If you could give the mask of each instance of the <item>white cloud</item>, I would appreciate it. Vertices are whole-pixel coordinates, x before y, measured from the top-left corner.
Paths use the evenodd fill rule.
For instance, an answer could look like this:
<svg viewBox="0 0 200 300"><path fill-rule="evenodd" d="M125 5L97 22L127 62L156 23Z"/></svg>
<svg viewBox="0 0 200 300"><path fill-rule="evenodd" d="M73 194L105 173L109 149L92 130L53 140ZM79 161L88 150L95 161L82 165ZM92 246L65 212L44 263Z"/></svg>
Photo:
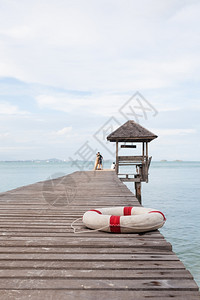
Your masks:
<svg viewBox="0 0 200 300"><path fill-rule="evenodd" d="M185 128L179 129L181 128L177 129L157 129L155 128L150 130L153 132L155 131L157 135L161 137L164 136L172 136L183 135L194 134L198 131L196 129L192 129L188 128L190 129Z"/></svg>
<svg viewBox="0 0 200 300"><path fill-rule="evenodd" d="M65 112L69 112L73 110L73 108L77 107L77 106L81 105L82 101L80 98L73 98L73 96L63 95L58 94L58 95L53 96L45 95L40 95L36 97L36 100L38 104L41 109L49 109L61 111Z"/></svg>
<svg viewBox="0 0 200 300"><path fill-rule="evenodd" d="M6 146L4 147L0 147L0 152L11 151L17 150L15 151L24 150L32 150L38 148L34 146L9 146L11 147Z"/></svg>
<svg viewBox="0 0 200 300"><path fill-rule="evenodd" d="M2 122L2 139L7 139L8 148L13 143L27 145L44 145L47 155L52 145L64 145L76 149L86 138L96 125L97 128L113 115L120 120L119 109L138 89L159 112L166 112L153 119L149 118L147 127L154 127L153 131L171 144L179 137L185 143L185 135L193 140L194 146L198 141L198 125L200 62L200 46L199 42L200 28L200 2L196 0L146 0L136 1L107 0L97 1L89 0L63 1L47 0L39 1L14 0L10 1L2 1L0 13L0 76L17 78L29 84L22 85L6 83L6 79L1 81L2 99L11 99L5 96L12 97L12 102L0 101L0 111ZM33 113L29 115L23 108L20 97L21 94L23 102L27 96L27 105ZM74 143L66 143L67 138L73 134ZM10 137L3 136L7 130L12 133ZM31 102L34 96L39 107ZM36 155L28 150L26 156ZM194 111L186 115L187 108ZM67 113L57 115L55 111ZM59 150L55 149L55 157ZM38 150L38 158L42 151ZM77 91L87 91L81 94ZM52 86L60 88L54 90ZM167 111L174 111L171 115ZM44 124L39 124L39 119ZM2 88L6 84L7 89ZM51 119L52 114L56 117ZM188 158L190 153L188 149Z"/></svg>
<svg viewBox="0 0 200 300"><path fill-rule="evenodd" d="M97 115L106 117L117 116L117 114L119 118L119 109L135 94L135 90L133 94L129 93L90 93L90 94L81 96L77 92L77 95L68 93L52 93L52 95L40 95L35 98L38 105L40 109L47 109L69 113L88 113L93 115ZM176 101L174 101L174 95L171 99L170 97L166 98L166 95L162 95L159 93L149 97L145 97L157 110L159 112L165 112L185 110L193 108L199 109L199 104L196 102L194 106L192 100L188 101L187 97L184 99L178 95L176 95Z"/></svg>
<svg viewBox="0 0 200 300"><path fill-rule="evenodd" d="M18 107L7 102L0 102L0 115L25 115L29 114L29 112L20 110Z"/></svg>
<svg viewBox="0 0 200 300"><path fill-rule="evenodd" d="M0 30L0 35L7 37L13 38L16 39L20 39L29 38L30 36L30 28L24 25L22 26L14 27L8 28L10 29Z"/></svg>
<svg viewBox="0 0 200 300"><path fill-rule="evenodd" d="M146 1L84 1L64 1L60 3L53 0L36 1L32 2L23 0L19 1L6 2L2 5L0 14L1 22L0 34L1 38L0 56L3 64L0 75L5 76L14 76L24 80L64 87L69 89L100 90L121 91L174 86L181 82L194 78L199 78L200 65L198 35L199 37L200 3L196 1L160 1L156 0Z"/></svg>
<svg viewBox="0 0 200 300"><path fill-rule="evenodd" d="M191 25L192 26L197 24L198 23L199 11L198 12L199 2L195 0L193 4L191 0L191 2L190 5L188 5L184 6L180 9L172 16L171 20L175 22L178 22L184 25L186 23L184 22L189 22Z"/></svg>
<svg viewBox="0 0 200 300"><path fill-rule="evenodd" d="M77 95L63 94L58 93L51 96L47 95L40 95L36 97L36 101L40 109L48 109L65 112L67 113L74 112L88 112L92 114L104 116L108 116L109 117L117 113L120 107L130 98L131 94L125 94L121 95L117 94L101 94L101 93L79 96L81 95Z"/></svg>
<svg viewBox="0 0 200 300"><path fill-rule="evenodd" d="M3 139L9 137L10 133L9 135L9 132L3 132L5 133L0 133L0 139Z"/></svg>
<svg viewBox="0 0 200 300"><path fill-rule="evenodd" d="M54 133L59 136L68 135L71 133L72 129L72 127L66 127L62 128L62 129L55 132Z"/></svg>

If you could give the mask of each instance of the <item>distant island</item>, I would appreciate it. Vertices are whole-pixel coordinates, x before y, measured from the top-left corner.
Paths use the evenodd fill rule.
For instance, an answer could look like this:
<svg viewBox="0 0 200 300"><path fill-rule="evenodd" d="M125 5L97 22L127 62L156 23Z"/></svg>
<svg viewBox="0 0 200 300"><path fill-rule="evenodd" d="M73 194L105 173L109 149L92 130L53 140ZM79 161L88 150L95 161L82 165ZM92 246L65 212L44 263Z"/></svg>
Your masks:
<svg viewBox="0 0 200 300"><path fill-rule="evenodd" d="M1 162L32 162L30 163L34 162L38 163L45 162L49 163L50 162L65 162L68 160L62 160L54 158L50 158L52 159L41 159L25 160L5 160Z"/></svg>
<svg viewBox="0 0 200 300"><path fill-rule="evenodd" d="M183 162L183 160L177 160L179 159L171 161L172 162ZM168 160L162 159L164 160L159 160L162 162L168 162Z"/></svg>
<svg viewBox="0 0 200 300"><path fill-rule="evenodd" d="M184 160L175 160L175 162L182 162Z"/></svg>
<svg viewBox="0 0 200 300"><path fill-rule="evenodd" d="M60 163L67 162L71 163L72 161L70 160L53 158L49 158L51 159L41 159L25 160L4 160L0 161L1 162L9 162L7 163L19 162L36 163ZM108 159L107 161L105 158L104 163L108 162L108 163L113 161L112 159ZM76 160L77 164L79 162L86 162L83 160ZM93 162L93 160L89 161L92 162Z"/></svg>

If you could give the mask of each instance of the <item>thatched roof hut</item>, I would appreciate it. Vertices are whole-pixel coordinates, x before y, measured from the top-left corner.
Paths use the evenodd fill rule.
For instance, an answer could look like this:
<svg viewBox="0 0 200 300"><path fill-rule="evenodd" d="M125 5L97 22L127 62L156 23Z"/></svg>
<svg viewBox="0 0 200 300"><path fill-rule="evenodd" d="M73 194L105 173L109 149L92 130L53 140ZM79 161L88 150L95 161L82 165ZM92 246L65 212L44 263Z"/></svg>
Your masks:
<svg viewBox="0 0 200 300"><path fill-rule="evenodd" d="M111 142L149 142L158 137L157 136L157 135L144 128L144 127L137 123L132 120L130 120L121 126L116 130L107 136L107 140L108 140Z"/></svg>

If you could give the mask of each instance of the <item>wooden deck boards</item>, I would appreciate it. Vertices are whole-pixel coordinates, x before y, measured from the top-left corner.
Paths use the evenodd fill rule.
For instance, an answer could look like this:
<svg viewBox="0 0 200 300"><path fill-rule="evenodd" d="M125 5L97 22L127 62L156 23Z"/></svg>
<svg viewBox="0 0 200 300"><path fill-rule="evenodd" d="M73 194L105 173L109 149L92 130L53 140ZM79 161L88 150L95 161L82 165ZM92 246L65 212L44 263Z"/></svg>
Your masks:
<svg viewBox="0 0 200 300"><path fill-rule="evenodd" d="M143 299L181 299L193 300L200 299L200 294L197 286L191 275L173 252L171 246L158 231L141 234L112 234L101 232L93 232L85 228L80 219L75 225L78 231L86 230L89 232L74 234L70 224L76 219L80 218L86 210L108 206L139 206L138 201L131 192L117 177L113 171L91 171L89 172L77 172L62 178L38 183L0 194L0 223L1 227L0 238L0 299L93 299L132 299L136 300Z"/></svg>

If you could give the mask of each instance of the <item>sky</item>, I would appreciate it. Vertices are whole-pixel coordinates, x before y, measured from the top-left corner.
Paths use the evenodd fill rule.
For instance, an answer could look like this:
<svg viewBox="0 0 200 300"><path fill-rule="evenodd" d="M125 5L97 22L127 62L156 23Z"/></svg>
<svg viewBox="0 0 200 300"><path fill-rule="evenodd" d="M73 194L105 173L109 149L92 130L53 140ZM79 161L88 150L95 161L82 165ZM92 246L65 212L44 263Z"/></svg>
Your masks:
<svg viewBox="0 0 200 300"><path fill-rule="evenodd" d="M150 143L150 152L154 160L166 159L171 160L200 160L200 0L194 0L88 0L36 0L32 1L22 0L0 0L0 160L19 160L56 158L61 159L72 160L91 157L98 150L102 152L105 159L111 159L114 155L113 144L106 142L106 136L113 130L130 119L134 120L157 135L159 137Z"/></svg>

